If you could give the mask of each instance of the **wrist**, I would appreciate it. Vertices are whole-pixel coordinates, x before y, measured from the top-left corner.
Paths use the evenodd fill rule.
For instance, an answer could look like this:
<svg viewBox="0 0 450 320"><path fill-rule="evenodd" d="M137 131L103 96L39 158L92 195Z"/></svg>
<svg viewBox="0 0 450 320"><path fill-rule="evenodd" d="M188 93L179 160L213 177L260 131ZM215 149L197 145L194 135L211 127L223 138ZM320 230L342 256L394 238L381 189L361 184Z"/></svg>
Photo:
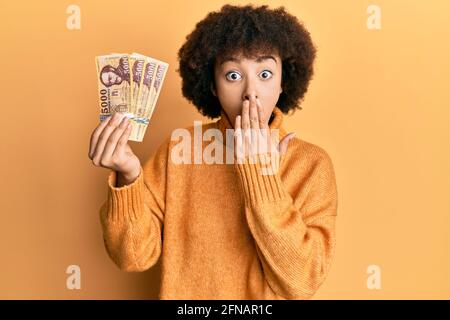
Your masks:
<svg viewBox="0 0 450 320"><path fill-rule="evenodd" d="M138 177L140 173L140 166L139 168L132 172L127 173L129 172L124 173L120 172L117 172L117 187L123 187L121 186L132 184Z"/></svg>

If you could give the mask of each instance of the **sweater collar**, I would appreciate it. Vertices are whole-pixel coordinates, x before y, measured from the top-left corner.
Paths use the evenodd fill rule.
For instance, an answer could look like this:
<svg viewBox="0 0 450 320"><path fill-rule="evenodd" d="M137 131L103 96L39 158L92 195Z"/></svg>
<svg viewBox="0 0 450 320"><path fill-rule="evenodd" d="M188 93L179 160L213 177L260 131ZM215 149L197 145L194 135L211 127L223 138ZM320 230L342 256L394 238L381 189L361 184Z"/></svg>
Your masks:
<svg viewBox="0 0 450 320"><path fill-rule="evenodd" d="M278 129L279 131L279 140L280 140L287 134L283 127L282 128L283 117L284 117L282 112L276 105L272 112L273 118L273 119L269 126L270 129ZM227 115L223 109L222 107L221 110L221 117L216 122L218 129L222 132L222 136L226 138L226 129L233 129L233 127Z"/></svg>

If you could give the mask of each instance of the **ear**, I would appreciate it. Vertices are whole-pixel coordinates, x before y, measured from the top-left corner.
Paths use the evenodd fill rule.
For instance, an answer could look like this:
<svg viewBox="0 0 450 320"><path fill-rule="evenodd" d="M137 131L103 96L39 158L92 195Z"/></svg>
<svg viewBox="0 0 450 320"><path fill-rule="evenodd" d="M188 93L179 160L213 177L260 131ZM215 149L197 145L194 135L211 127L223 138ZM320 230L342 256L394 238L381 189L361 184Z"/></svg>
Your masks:
<svg viewBox="0 0 450 320"><path fill-rule="evenodd" d="M214 84L212 82L210 88L213 95L216 96L217 96L216 92L214 88Z"/></svg>

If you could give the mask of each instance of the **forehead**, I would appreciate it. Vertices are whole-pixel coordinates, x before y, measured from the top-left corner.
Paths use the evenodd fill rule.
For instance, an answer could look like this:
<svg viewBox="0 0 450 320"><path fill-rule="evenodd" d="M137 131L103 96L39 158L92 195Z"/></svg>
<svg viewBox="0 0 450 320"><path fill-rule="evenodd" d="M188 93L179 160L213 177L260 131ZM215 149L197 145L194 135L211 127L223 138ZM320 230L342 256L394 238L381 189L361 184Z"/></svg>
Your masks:
<svg viewBox="0 0 450 320"><path fill-rule="evenodd" d="M256 62L256 63L269 62L276 64L280 61L280 58L278 54L274 52L270 52L266 53L258 53L251 56L245 55L243 53L227 54L226 54L221 57L217 59L217 64L220 66L228 62L241 63L246 60Z"/></svg>
<svg viewBox="0 0 450 320"><path fill-rule="evenodd" d="M244 60L246 59L248 60L252 60L258 63L260 63L266 61L271 61L275 63L277 63L278 58L273 55L261 55L254 58L248 58L240 57L228 56L223 58L220 64L224 64L227 62L231 62L240 63Z"/></svg>

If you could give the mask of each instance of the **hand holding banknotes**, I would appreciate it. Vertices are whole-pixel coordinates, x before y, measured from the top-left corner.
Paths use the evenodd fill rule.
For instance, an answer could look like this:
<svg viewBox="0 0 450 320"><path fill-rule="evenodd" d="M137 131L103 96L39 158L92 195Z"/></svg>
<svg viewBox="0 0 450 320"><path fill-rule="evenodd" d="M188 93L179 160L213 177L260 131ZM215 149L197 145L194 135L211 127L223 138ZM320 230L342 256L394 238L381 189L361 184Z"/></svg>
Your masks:
<svg viewBox="0 0 450 320"><path fill-rule="evenodd" d="M136 53L128 54L113 53L108 55L96 56L96 61L100 114L100 123L92 133L90 141L89 157L95 166L99 166L117 171L116 188L133 183L140 174L140 162L128 144L128 140L141 142L143 138L151 117L155 108L168 67L168 63Z"/></svg>
<svg viewBox="0 0 450 320"><path fill-rule="evenodd" d="M140 160L133 152L128 143L128 139L131 132L131 126L128 117L118 111L101 122L94 130L91 136L90 140L89 157L95 166L99 166L117 171L117 188L129 184L136 180L140 172Z"/></svg>

